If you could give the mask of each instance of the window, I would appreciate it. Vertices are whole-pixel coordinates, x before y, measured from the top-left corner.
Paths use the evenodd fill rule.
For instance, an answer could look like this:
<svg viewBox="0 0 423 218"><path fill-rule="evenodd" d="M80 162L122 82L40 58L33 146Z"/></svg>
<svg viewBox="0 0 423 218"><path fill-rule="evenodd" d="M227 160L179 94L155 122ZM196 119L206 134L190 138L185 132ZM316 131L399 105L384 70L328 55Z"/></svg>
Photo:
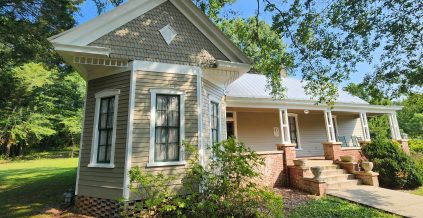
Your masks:
<svg viewBox="0 0 423 218"><path fill-rule="evenodd" d="M96 102L95 109L95 113L93 135L92 147L91 154L91 159L89 167L97 167L114 168L114 151L115 145L117 109L118 103L118 97L121 91L117 89L112 89L110 90L105 90L95 94Z"/></svg>
<svg viewBox="0 0 423 218"><path fill-rule="evenodd" d="M184 93L180 91L172 89L151 89L151 104L150 137L149 163L146 165L150 167L172 165L181 165L185 164L184 159L184 150L182 142L184 138Z"/></svg>
<svg viewBox="0 0 423 218"><path fill-rule="evenodd" d="M332 119L334 130L335 135L336 139L338 139L339 135L338 130L337 120L335 115L332 115ZM335 140L337 141L339 140Z"/></svg>
<svg viewBox="0 0 423 218"><path fill-rule="evenodd" d="M154 162L179 161L180 133L180 103L180 96L176 95L157 95L156 104L156 118L155 133L155 137Z"/></svg>
<svg viewBox="0 0 423 218"><path fill-rule="evenodd" d="M211 125L211 136L212 144L218 143L219 141L219 130L220 132L219 123L219 104L215 102L211 102L211 108L210 115L211 121L210 119Z"/></svg>
<svg viewBox="0 0 423 218"><path fill-rule="evenodd" d="M298 116L295 114L289 114L288 118L289 128L290 140L291 138L291 143L296 144L296 148L299 149L301 148L299 136L298 121Z"/></svg>
<svg viewBox="0 0 423 218"><path fill-rule="evenodd" d="M98 140L97 159L97 163L110 163L111 150L113 130L114 116L114 106L115 96L111 97L103 98L100 101L100 108L98 130Z"/></svg>

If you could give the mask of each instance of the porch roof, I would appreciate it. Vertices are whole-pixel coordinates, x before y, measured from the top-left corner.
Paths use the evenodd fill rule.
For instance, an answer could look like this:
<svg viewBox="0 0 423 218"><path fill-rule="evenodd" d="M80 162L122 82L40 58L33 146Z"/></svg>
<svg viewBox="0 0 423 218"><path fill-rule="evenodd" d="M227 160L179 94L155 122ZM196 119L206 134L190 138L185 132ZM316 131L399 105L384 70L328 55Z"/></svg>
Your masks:
<svg viewBox="0 0 423 218"><path fill-rule="evenodd" d="M316 104L316 100L313 100L310 95L306 95L304 88L305 83L295 78L285 78L283 81L283 85L287 88L286 99L278 101L275 101L269 93L266 87L267 83L265 75L252 74L248 73L242 76L231 84L227 89L226 94L227 107L258 108L276 108L285 107L289 109L299 109L320 110L324 110L328 109L328 105L320 104ZM403 108L399 106L390 106L372 105L361 99L342 90L339 90L339 96L333 108L331 108L332 111L347 112L353 112L357 113L362 112L366 112L372 114L381 114L392 113Z"/></svg>
<svg viewBox="0 0 423 218"><path fill-rule="evenodd" d="M263 75L247 73L242 76L235 81L228 87L227 92L227 96L234 97L262 98L267 98L272 99L271 95L266 87L267 85L267 78ZM286 95L287 99L292 100L313 100L311 96L306 94L304 87L305 83L300 80L296 78L289 77L283 79L282 83L287 89ZM368 104L367 102L342 90L338 90L339 96L336 102L345 103L349 103Z"/></svg>

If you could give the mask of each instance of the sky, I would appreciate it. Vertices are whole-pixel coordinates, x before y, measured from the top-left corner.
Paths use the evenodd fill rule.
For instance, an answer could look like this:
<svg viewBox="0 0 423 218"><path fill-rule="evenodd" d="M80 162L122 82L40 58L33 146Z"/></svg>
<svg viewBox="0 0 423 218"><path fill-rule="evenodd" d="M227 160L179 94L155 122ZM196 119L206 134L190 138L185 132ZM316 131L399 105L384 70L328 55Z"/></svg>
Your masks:
<svg viewBox="0 0 423 218"><path fill-rule="evenodd" d="M229 7L225 8L222 13L229 16L229 12L232 10L237 12L235 16L239 16L245 18L255 15L257 10L257 0L237 0L234 4ZM79 13L75 16L78 24L81 24L90 20L98 16L96 7L93 1L87 0L81 7ZM360 63L357 68L358 72L351 75L350 81L344 81L341 85L342 88L352 82L357 83L361 82L365 74L371 66L366 63ZM264 20L271 25L272 20L271 19L271 14L261 11L260 18ZM112 7L108 7L105 11L112 9ZM294 75L299 78L300 78L300 75Z"/></svg>

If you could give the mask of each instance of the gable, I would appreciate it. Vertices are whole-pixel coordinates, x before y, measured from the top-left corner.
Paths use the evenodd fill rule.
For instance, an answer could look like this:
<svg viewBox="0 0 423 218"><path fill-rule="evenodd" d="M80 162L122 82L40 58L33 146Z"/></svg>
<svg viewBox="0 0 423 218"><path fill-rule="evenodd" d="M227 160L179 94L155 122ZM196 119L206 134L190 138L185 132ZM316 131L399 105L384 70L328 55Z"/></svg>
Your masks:
<svg viewBox="0 0 423 218"><path fill-rule="evenodd" d="M61 56L68 62L77 54L84 54L94 56L121 58L128 60L135 59L194 65L209 65L215 62L214 66L235 64L237 69L239 64L244 68L248 68L252 63L250 59L236 46L210 21L206 15L189 0L131 0L118 7L87 22L57 35L50 37L49 40ZM171 27L178 31L176 42L173 37L167 36L167 41L171 40L170 46L163 46L164 40L162 36L158 37L159 26L163 23L176 25Z"/></svg>
<svg viewBox="0 0 423 218"><path fill-rule="evenodd" d="M201 66L213 66L216 60L230 61L205 35L203 35L171 2L167 1L160 5L96 40L88 45L90 46L105 47L111 49L110 57L120 59L139 60L177 64L185 64ZM176 32L176 36L168 46L160 31L161 29L169 24Z"/></svg>

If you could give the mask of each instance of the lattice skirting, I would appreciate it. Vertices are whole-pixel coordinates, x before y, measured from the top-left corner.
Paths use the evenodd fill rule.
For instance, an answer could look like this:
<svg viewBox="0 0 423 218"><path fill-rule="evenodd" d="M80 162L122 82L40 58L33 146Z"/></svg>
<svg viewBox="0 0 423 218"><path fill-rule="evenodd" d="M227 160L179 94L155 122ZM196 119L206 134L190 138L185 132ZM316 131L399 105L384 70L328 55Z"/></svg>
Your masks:
<svg viewBox="0 0 423 218"><path fill-rule="evenodd" d="M120 204L115 200L111 200L107 199L97 198L86 196L76 196L76 198L75 205L79 213L90 216L99 217L116 217L116 218L120 217L119 210Z"/></svg>

